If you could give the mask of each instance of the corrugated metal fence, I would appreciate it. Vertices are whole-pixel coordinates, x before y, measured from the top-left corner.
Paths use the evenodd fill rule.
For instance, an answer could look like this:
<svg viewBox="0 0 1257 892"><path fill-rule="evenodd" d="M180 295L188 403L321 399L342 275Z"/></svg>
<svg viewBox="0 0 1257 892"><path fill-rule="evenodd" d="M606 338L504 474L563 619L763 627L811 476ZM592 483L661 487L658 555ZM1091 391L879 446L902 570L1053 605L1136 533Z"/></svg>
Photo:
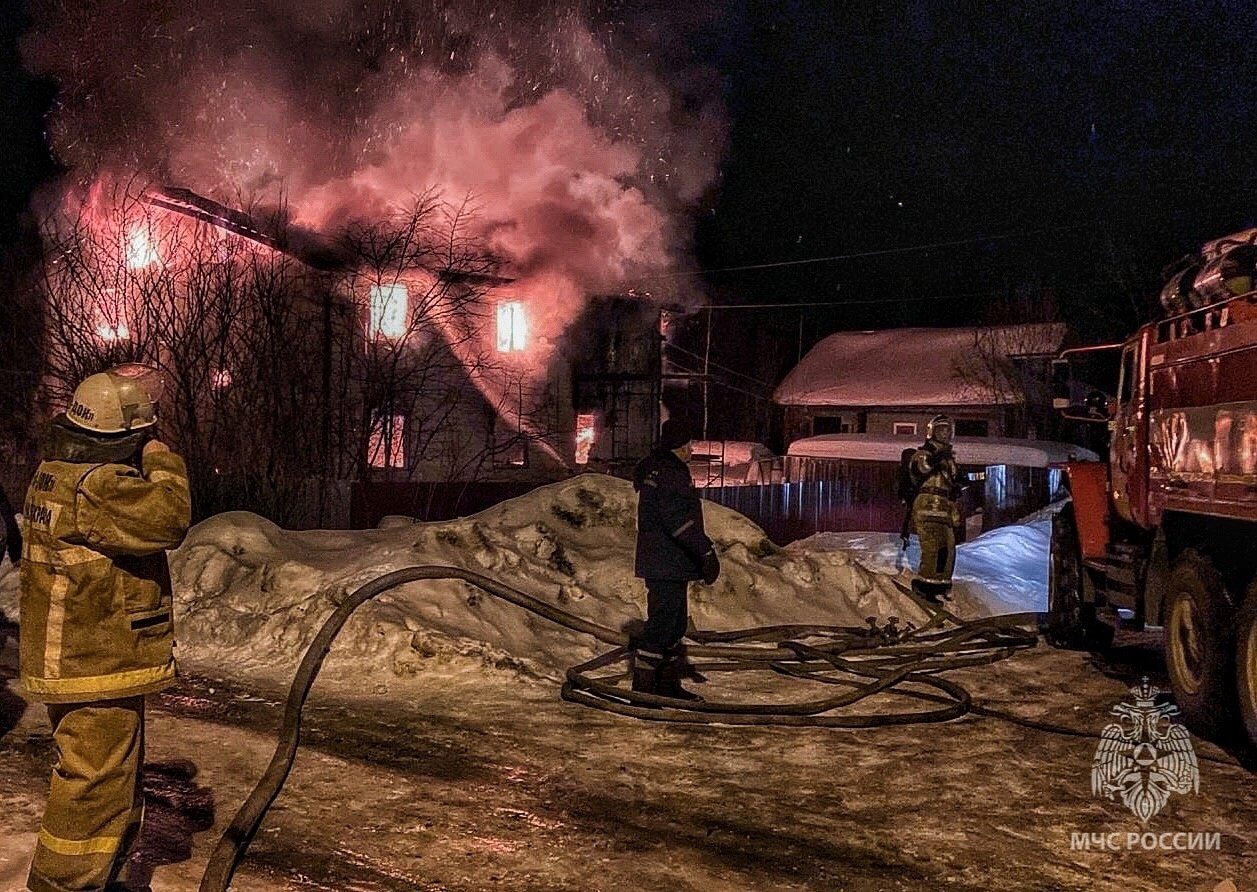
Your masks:
<svg viewBox="0 0 1257 892"><path fill-rule="evenodd" d="M788 481L760 485L709 487L699 490L704 498L738 511L763 528L771 540L780 545L824 531L900 531L904 508L895 496L897 467L894 463L811 459L787 468ZM400 514L430 521L468 515L533 489L539 484L476 483L355 483L352 495L352 525L357 528L374 527L385 514ZM1059 472L1013 466L965 468L974 477L960 499L963 515L974 518L981 510L981 529L986 530L1011 523L1047 504L1059 483Z"/></svg>

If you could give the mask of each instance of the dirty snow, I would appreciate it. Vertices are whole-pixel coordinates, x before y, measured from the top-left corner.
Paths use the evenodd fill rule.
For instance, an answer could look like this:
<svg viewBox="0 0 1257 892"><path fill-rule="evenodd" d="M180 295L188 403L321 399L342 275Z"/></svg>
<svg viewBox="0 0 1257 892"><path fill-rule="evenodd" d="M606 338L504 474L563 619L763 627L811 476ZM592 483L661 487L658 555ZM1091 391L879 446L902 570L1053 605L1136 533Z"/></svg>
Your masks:
<svg viewBox="0 0 1257 892"><path fill-rule="evenodd" d="M351 621L306 710L300 758L233 882L239 892L523 890L811 890L1026 889L1225 889L1249 876L1257 816L1253 777L1201 741L1201 791L1171 799L1154 829L1220 832L1221 852L1074 852L1070 835L1081 830L1130 831L1140 826L1124 807L1091 795L1089 766L1111 709L1143 675L1165 684L1158 661L1142 647L1115 648L1113 662L1095 665L1088 656L1040 647L998 664L949 673L983 703L1083 729L1083 736L1057 735L973 716L948 724L859 730L666 726L616 717L561 702L552 684L528 681L593 649L592 641L545 628L521 612L455 583L414 585ZM198 526L174 558L184 681L150 700L146 820L137 861L157 892L194 892L213 846L271 756L292 660L338 593L384 570L421 561L448 561L489 573L608 625L640 615L641 584L629 576L633 497L621 481L584 476L464 520L418 526L394 517L382 529L352 533L286 533L249 514L223 515ZM894 569L885 536L850 537L851 552L825 539L774 550L747 520L708 504L707 520L725 555L725 574L713 590L695 587L696 619L705 628L909 612L883 570ZM54 749L45 710L26 707L16 695L16 643L0 647L0 890L20 889L44 804ZM1020 535L1007 528L964 547L961 559L1034 584L1034 523ZM738 673L703 686L709 698L735 684L738 696L790 697L792 681L770 673ZM1000 607L987 590L961 583L961 598L977 612ZM0 607L13 616L15 575L0 566ZM1025 551L1011 567L999 549L1010 542Z"/></svg>
<svg viewBox="0 0 1257 892"><path fill-rule="evenodd" d="M327 615L345 594L381 574L405 567L430 564L460 567L488 576L605 626L619 628L644 613L644 584L632 575L636 496L628 482L602 475L584 475L534 491L468 518L417 525L392 517L377 530L289 532L249 513L222 513L195 526L171 560L176 589L177 655L185 668L206 667L246 676L288 676ZM438 672L447 675L504 671L532 678L556 680L564 668L606 649L604 645L486 595L460 580L408 584L359 608L339 637L324 671L386 679ZM693 586L690 615L699 629L732 629L784 623L818 623L862 626L869 615L920 623L925 614L898 591L887 575L854 560L847 550L775 547L747 518L720 506L705 502L705 523L721 554L723 573L714 586ZM16 619L15 581L5 568L0 583L0 608ZM963 605L977 614L988 612L976 601Z"/></svg>

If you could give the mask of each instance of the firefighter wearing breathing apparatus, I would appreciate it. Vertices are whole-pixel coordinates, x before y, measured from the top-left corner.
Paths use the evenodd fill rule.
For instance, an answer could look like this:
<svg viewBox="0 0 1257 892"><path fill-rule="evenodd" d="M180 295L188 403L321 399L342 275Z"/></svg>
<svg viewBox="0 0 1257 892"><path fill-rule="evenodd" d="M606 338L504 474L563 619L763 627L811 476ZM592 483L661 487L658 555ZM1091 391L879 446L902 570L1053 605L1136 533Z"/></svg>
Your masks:
<svg viewBox="0 0 1257 892"><path fill-rule="evenodd" d="M958 471L952 448L954 426L951 417L939 414L927 425L927 441L911 456L910 473L917 492L912 502L912 520L918 534L921 552L917 576L912 581L913 590L929 600L937 602L950 593L955 559L955 530L960 522L960 512L956 500L958 496Z"/></svg>
<svg viewBox="0 0 1257 892"><path fill-rule="evenodd" d="M687 465L693 433L682 418L670 418L662 425L658 447L634 469L634 488L639 494L635 564L635 575L645 580L648 595L647 618L642 635L631 644L632 687L635 691L682 699L700 699L680 685L680 680L687 667L679 646L688 624L688 583L700 579L709 585L715 582L721 569L713 544L704 531L702 505Z"/></svg>
<svg viewBox="0 0 1257 892"><path fill-rule="evenodd" d="M143 808L144 696L174 683L171 583L165 552L181 543L191 520L188 481L184 461L152 436L162 381L154 370L130 363L87 378L76 389L70 408L52 422L45 458L31 483L23 513L25 542L21 565L20 624L20 676L28 697L47 704L57 753L46 810L28 879L28 888L37 892L126 889L126 863L138 837Z"/></svg>

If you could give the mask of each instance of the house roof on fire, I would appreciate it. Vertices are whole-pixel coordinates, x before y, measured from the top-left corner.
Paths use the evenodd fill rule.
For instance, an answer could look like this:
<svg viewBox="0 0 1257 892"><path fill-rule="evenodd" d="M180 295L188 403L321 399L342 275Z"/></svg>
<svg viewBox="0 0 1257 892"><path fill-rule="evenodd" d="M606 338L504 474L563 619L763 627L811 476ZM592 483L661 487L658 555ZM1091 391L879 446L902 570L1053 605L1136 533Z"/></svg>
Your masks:
<svg viewBox="0 0 1257 892"><path fill-rule="evenodd" d="M1054 356L1061 348L1068 331L1063 323L1030 323L1010 326L953 328L907 328L872 331L840 332L830 335L813 347L774 391L774 402L788 406L905 407L953 407L994 405L1019 399L999 374L990 371L1001 359Z"/></svg>

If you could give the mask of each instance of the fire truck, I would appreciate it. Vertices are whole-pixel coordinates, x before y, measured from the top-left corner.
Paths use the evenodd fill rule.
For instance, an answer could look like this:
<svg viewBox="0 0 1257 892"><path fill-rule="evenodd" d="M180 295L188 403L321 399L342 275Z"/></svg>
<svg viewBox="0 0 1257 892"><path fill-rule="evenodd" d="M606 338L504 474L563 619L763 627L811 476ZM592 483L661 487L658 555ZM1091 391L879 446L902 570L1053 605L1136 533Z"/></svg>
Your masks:
<svg viewBox="0 0 1257 892"><path fill-rule="evenodd" d="M1108 462L1069 462L1065 469L1073 500L1052 520L1048 637L1059 646L1097 649L1111 643L1115 624L1137 628L1160 627L1171 692L1190 727L1216 740L1243 736L1257 746L1257 293L1257 228L1209 243L1170 278L1161 295L1166 317L1144 326L1122 343L1066 351L1057 361L1055 403L1067 418L1108 425ZM1117 380L1112 393L1089 389L1077 372L1106 359Z"/></svg>

